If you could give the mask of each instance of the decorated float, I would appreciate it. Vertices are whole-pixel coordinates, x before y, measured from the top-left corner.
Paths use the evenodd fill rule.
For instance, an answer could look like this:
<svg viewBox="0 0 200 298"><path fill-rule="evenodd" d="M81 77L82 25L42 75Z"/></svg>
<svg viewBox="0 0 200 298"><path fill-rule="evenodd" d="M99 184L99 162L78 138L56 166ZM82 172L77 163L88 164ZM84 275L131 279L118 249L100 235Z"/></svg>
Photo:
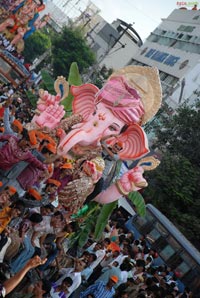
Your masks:
<svg viewBox="0 0 200 298"><path fill-rule="evenodd" d="M149 153L147 137L142 127L147 122L154 116L160 107L162 98L160 81L157 69L152 67L128 66L113 73L101 90L92 84L83 84L79 86L69 85L62 76L55 83L55 88L57 95L52 95L44 90L40 90L40 97L37 104L37 109L31 124L34 129L45 129L56 141L56 149L57 155L65 157L73 174L73 178L62 190L59 194L59 201L69 211L73 218L79 218L83 216L89 220L89 215L101 205L105 205L101 211L105 224L111 211L116 205L116 200L123 196L132 198L138 190L147 186L147 182L143 176L144 171L156 168L160 162L153 156L144 157ZM138 165L119 176L121 161L136 160ZM71 105L72 110L69 117L69 110L65 112L65 107ZM95 234L101 235L99 227ZM109 212L105 211L109 207Z"/></svg>
<svg viewBox="0 0 200 298"><path fill-rule="evenodd" d="M42 0L20 0L14 1L9 2L8 8L2 7L1 12L1 16L0 33L4 34L9 41L10 41L10 45L15 46L18 53L22 52L24 48L24 40L29 37L32 33L41 28L45 26L49 19L49 15L46 15L41 21L39 14L39 12L45 9L45 5L44 5Z"/></svg>
<svg viewBox="0 0 200 298"><path fill-rule="evenodd" d="M17 1L6 1L2 5L0 11L0 81L5 84L10 84L16 88L24 82L30 79L30 84L32 83L32 79L31 74L28 67L24 63L21 53L24 49L25 40L33 33L38 30L44 27L47 23L49 19L49 15L45 15L41 20L39 13L46 8L42 1L32 0L19 0Z"/></svg>

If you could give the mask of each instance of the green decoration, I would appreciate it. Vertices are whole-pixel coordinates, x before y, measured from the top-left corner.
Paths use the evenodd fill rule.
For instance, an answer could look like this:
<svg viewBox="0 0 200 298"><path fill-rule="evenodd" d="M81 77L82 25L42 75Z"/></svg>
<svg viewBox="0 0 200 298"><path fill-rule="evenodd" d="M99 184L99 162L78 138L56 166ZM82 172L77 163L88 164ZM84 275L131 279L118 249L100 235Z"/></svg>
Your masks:
<svg viewBox="0 0 200 298"><path fill-rule="evenodd" d="M80 86L82 84L81 75L80 77L78 66L76 62L73 62L70 67L69 75L68 80L69 85L72 86L70 85ZM66 112L65 116L70 116L72 113L72 105L73 97L71 93L69 91L69 95L62 101L62 103Z"/></svg>
<svg viewBox="0 0 200 298"><path fill-rule="evenodd" d="M73 62L70 67L69 73L68 80L69 85L73 85L78 86L82 84L81 75L80 77L78 66L76 62Z"/></svg>
<svg viewBox="0 0 200 298"><path fill-rule="evenodd" d="M72 215L71 218L73 219L81 217L85 215L88 209L88 205L84 205L77 213Z"/></svg>
<svg viewBox="0 0 200 298"><path fill-rule="evenodd" d="M93 230L94 228L94 224L95 222L93 216L92 216L88 218L87 218L84 223L84 225L85 226L81 227L81 231L78 241L78 247L83 247L83 246L87 241L89 236Z"/></svg>
<svg viewBox="0 0 200 298"><path fill-rule="evenodd" d="M137 212L141 217L145 216L146 212L146 207L145 202L142 196L139 192L135 191L128 193L128 197L136 207Z"/></svg>
<svg viewBox="0 0 200 298"><path fill-rule="evenodd" d="M85 204L77 213L72 215L71 218L73 219L77 218L81 218L90 216L90 214L92 214L95 210L100 208L98 203L94 202L89 202L89 204Z"/></svg>
<svg viewBox="0 0 200 298"><path fill-rule="evenodd" d="M101 210L99 215L97 219L95 228L94 237L96 240L100 239L101 236L108 222L108 220L111 214L117 205L117 202L111 202L113 203L106 204L101 207Z"/></svg>

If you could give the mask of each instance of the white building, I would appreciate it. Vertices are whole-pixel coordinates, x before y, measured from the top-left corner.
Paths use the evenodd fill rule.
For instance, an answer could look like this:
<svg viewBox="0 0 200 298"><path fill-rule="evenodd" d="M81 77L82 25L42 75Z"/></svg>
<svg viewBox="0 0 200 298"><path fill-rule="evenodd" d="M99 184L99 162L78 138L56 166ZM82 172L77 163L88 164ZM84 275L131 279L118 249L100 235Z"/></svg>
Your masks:
<svg viewBox="0 0 200 298"><path fill-rule="evenodd" d="M200 91L200 10L194 10L176 9L166 19L162 19L162 23L151 33L141 48L139 48L137 53L127 64L156 66L159 70L163 91L163 98L174 110L178 105L179 103L184 101L189 98L191 104L197 95L193 94L194 90L196 93Z"/></svg>
<svg viewBox="0 0 200 298"><path fill-rule="evenodd" d="M45 15L49 14L50 15L50 19L48 22L48 23L52 28L58 32L60 32L63 26L65 26L69 23L69 19L66 13L61 9L52 1L47 1L47 3L45 3L45 10L40 13L41 18Z"/></svg>
<svg viewBox="0 0 200 298"><path fill-rule="evenodd" d="M106 65L107 68L119 69L127 65L131 57L133 57L143 43L138 33L134 29L132 24L128 24L120 19L118 19L111 24L106 23L105 25L101 30L98 35L107 42L102 48L101 52L100 61L100 65ZM103 35L102 33L106 33Z"/></svg>
<svg viewBox="0 0 200 298"><path fill-rule="evenodd" d="M104 65L108 68L118 69L127 65L133 55L138 52L138 48L142 45L142 41L138 33L133 28L132 24L128 24L122 20L118 19L111 24L107 23L103 18L99 18L95 25L87 32L87 39L89 44L91 48L96 54L97 61L100 66Z"/></svg>

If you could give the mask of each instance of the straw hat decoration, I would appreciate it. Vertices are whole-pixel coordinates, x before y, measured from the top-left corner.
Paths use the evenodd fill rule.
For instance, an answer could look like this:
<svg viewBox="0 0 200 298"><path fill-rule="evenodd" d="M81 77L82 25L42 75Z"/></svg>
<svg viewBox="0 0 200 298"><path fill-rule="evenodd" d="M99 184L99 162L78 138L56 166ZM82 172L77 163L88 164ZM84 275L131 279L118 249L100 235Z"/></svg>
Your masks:
<svg viewBox="0 0 200 298"><path fill-rule="evenodd" d="M144 108L145 112L141 120L141 125L143 125L147 122L156 114L159 109L161 105L162 97L162 91L161 86L158 69L155 67L142 66L138 66L130 65L116 71L109 77L109 79L119 75L123 75L127 81L129 85L137 90L141 98Z"/></svg>

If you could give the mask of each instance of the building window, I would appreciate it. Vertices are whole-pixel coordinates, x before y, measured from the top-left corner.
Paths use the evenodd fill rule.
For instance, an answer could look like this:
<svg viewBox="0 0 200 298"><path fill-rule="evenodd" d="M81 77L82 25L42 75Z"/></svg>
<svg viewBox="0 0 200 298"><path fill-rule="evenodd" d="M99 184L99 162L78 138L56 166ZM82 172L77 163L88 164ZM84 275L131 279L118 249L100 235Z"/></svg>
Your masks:
<svg viewBox="0 0 200 298"><path fill-rule="evenodd" d="M164 35L167 37L174 38L176 38L178 34L175 32L171 31L166 31L168 32Z"/></svg>
<svg viewBox="0 0 200 298"><path fill-rule="evenodd" d="M163 80L164 82L165 78L169 75L167 73L160 71L159 75L162 82Z"/></svg>
<svg viewBox="0 0 200 298"><path fill-rule="evenodd" d="M150 49L145 55L145 57L149 57L148 58L152 56L156 51L155 49Z"/></svg>
<svg viewBox="0 0 200 298"><path fill-rule="evenodd" d="M173 46L173 48L176 48L187 52L200 54L200 46L198 44L190 43L182 41L177 41Z"/></svg>
<svg viewBox="0 0 200 298"><path fill-rule="evenodd" d="M163 63L169 66L174 66L174 64L181 58L176 56L170 55L170 54L165 52L161 52L155 49L150 49L145 55L145 57L149 58L158 62Z"/></svg>
<svg viewBox="0 0 200 298"><path fill-rule="evenodd" d="M197 27L193 26L188 26L182 25L176 30L186 32L191 32Z"/></svg>
<svg viewBox="0 0 200 298"><path fill-rule="evenodd" d="M182 39L184 35L185 34L179 34L178 37L178 39Z"/></svg>
<svg viewBox="0 0 200 298"><path fill-rule="evenodd" d="M158 42L158 41L160 38L160 36L158 35L151 34L147 39L148 41L153 42Z"/></svg>
<svg viewBox="0 0 200 298"><path fill-rule="evenodd" d="M188 41L194 36L190 35L186 34L188 35L184 35L184 40Z"/></svg>
<svg viewBox="0 0 200 298"><path fill-rule="evenodd" d="M156 51L156 53L151 56L151 60L152 58L154 60L162 63L167 57L169 54L164 52Z"/></svg>
<svg viewBox="0 0 200 298"><path fill-rule="evenodd" d="M164 64L170 66L174 66L176 62L181 58L179 57L175 57L177 56L170 55L164 62Z"/></svg>
<svg viewBox="0 0 200 298"><path fill-rule="evenodd" d="M156 34L161 35L165 35L167 31L165 30L159 29L161 28L156 28L153 33Z"/></svg>

